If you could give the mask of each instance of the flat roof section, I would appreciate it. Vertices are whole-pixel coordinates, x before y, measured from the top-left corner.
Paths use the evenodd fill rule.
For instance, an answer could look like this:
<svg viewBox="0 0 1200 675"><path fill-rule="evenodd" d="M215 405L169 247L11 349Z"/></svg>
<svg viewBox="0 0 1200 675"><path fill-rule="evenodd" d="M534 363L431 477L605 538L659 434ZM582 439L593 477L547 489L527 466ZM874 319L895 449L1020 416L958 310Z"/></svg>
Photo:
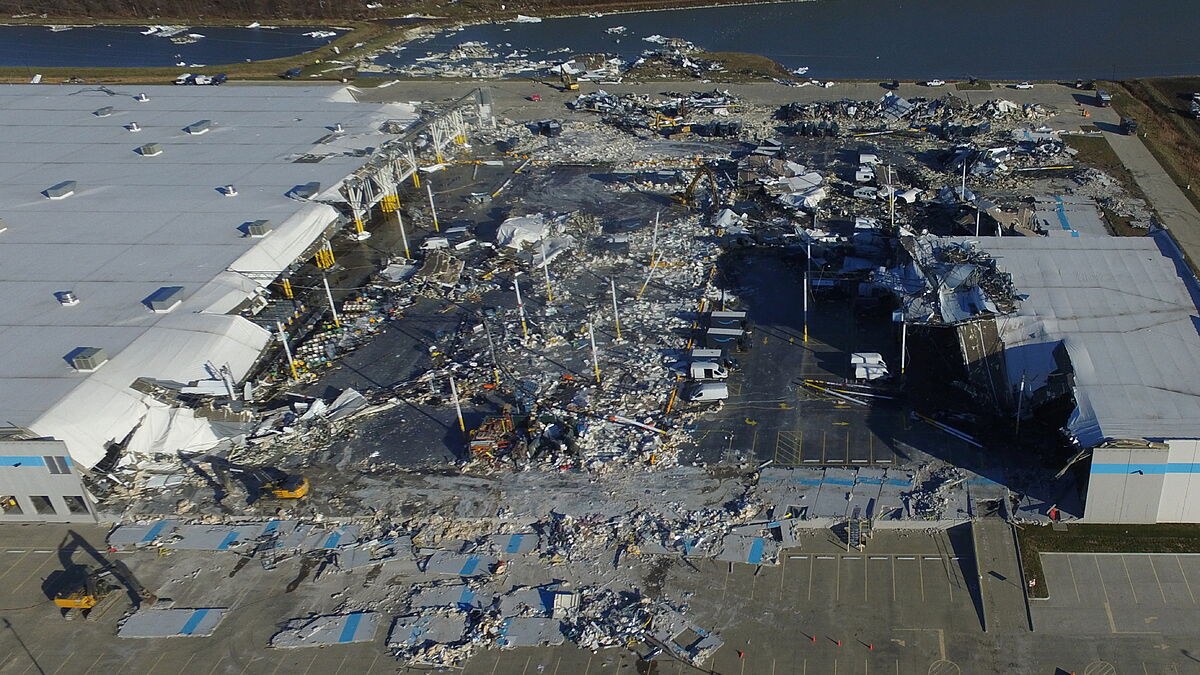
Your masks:
<svg viewBox="0 0 1200 675"><path fill-rule="evenodd" d="M1052 352L1061 342L1072 363L1077 409L1068 427L1084 447L1091 447L1109 439L1151 439L1200 438L1200 313L1196 305L1200 290L1174 244L1162 233L1148 237L990 237L980 246L998 260L1000 270L1011 273L1014 286L1023 298L1016 313L998 318L1010 381L1014 386L1026 375L1031 391L1041 385L1034 381L1055 369Z"/></svg>
<svg viewBox="0 0 1200 675"><path fill-rule="evenodd" d="M245 374L269 339L265 330L228 313L275 278L337 219L341 182L365 163L376 148L396 137L381 130L386 121L416 121L411 104L355 104L348 88L315 86L139 87L0 85L0 219L8 228L0 233L0 296L6 300L0 323L0 419L66 441L75 460L89 467L101 458L107 443L121 440L141 419L151 402L128 386L139 377L187 382L211 377L204 363L229 364L237 378ZM81 347L101 347L111 360L91 374L72 369L68 355ZM165 288L177 288L169 312L147 300ZM271 236L247 236L247 223L270 221ZM79 302L67 306L55 294L71 291ZM153 145L162 152L149 159L138 149ZM236 187L236 197L220 191L226 184Z"/></svg>

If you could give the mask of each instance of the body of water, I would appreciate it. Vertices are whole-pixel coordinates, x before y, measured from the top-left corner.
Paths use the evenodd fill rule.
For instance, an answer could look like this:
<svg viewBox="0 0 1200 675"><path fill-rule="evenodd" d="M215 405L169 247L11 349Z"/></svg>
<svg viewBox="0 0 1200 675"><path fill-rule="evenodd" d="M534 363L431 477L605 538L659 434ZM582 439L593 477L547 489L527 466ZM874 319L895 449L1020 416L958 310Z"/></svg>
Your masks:
<svg viewBox="0 0 1200 675"><path fill-rule="evenodd" d="M482 41L502 55L520 49L534 59L563 60L566 55L549 53L565 46L575 53L605 52L633 61L645 49L659 47L642 39L654 35L683 38L706 50L757 53L771 58L790 68L809 67L808 75L817 78L924 78L1057 79L1164 76L1200 73L1200 5L1194 0L1158 0L1152 3L1115 0L813 0L806 2L736 6L543 20L539 23L511 23L474 26L410 44L404 51L379 57L380 64L404 65L431 52L445 52L461 42ZM620 25L627 29L620 35L605 31Z"/></svg>
<svg viewBox="0 0 1200 675"><path fill-rule="evenodd" d="M308 26L281 27L273 29L229 27L189 27L177 35L199 34L205 36L190 44L177 44L169 38L141 34L149 27L129 26L94 26L55 31L46 26L0 25L0 67L165 67L196 64L215 65L286 57L321 47L337 37L315 37L303 35L315 31L335 32L339 36L348 31Z"/></svg>

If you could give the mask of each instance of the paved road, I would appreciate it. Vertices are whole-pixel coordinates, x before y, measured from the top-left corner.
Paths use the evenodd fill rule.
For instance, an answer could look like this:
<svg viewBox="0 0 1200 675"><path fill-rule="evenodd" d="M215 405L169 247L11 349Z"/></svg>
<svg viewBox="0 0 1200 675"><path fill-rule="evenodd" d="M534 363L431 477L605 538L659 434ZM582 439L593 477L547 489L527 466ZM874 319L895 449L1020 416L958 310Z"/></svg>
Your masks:
<svg viewBox="0 0 1200 675"><path fill-rule="evenodd" d="M1192 260L1200 260L1200 214L1182 190L1166 172L1139 137L1114 133L1110 127L1104 124L1105 135L1119 158L1131 172L1133 176L1159 214L1165 226L1169 229ZM1110 121L1115 125L1118 121L1116 113L1109 109L1103 121Z"/></svg>
<svg viewBox="0 0 1200 675"><path fill-rule="evenodd" d="M978 571L986 617L987 631L994 633L1029 632L1024 591L1011 526L999 519L981 519L974 524L979 566Z"/></svg>

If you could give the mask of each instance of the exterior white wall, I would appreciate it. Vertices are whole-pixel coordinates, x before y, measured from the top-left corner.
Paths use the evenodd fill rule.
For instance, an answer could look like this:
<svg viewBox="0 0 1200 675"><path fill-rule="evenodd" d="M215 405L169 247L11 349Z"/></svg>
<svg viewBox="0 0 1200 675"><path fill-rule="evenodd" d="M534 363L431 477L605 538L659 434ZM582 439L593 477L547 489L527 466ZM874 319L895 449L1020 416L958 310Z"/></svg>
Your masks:
<svg viewBox="0 0 1200 675"><path fill-rule="evenodd" d="M1169 445L1168 469L1164 477L1163 486L1157 517L1159 522L1180 522L1191 523L1200 522L1200 471L1200 440L1170 440Z"/></svg>
<svg viewBox="0 0 1200 675"><path fill-rule="evenodd" d="M1152 523L1157 522L1168 461L1168 449L1134 448L1098 448L1093 451L1092 466L1085 503L1084 521L1092 522L1121 523Z"/></svg>
<svg viewBox="0 0 1200 675"><path fill-rule="evenodd" d="M11 522L95 522L97 518L94 507L80 480L80 476L70 459L65 442L53 440L36 440L32 441L0 441L0 523ZM53 512L39 513L34 503L34 497L46 497ZM75 513L68 505L69 501L77 504Z"/></svg>

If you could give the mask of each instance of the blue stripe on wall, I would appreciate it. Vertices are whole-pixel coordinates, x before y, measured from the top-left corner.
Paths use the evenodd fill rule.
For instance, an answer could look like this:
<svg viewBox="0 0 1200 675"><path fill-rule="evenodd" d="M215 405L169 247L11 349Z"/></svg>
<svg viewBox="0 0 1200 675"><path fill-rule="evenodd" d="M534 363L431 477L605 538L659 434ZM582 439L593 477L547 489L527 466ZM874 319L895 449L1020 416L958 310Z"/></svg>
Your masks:
<svg viewBox="0 0 1200 675"><path fill-rule="evenodd" d="M0 467L6 466L9 467L46 467L44 459L40 456L35 457L31 456L0 456Z"/></svg>
<svg viewBox="0 0 1200 675"><path fill-rule="evenodd" d="M1129 474L1152 475L1177 474L1200 474L1200 463L1174 462L1176 463L1157 464L1135 463L1126 464L1116 463L1093 463L1090 471L1095 474Z"/></svg>

